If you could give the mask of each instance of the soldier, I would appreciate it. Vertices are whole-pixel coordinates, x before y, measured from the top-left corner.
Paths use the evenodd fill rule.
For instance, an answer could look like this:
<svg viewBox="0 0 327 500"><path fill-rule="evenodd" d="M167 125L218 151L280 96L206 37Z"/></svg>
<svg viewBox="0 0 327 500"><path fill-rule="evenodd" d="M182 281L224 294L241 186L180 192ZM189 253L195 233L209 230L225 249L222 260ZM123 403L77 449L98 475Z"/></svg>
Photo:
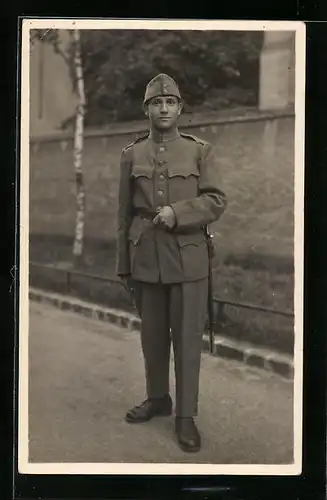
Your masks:
<svg viewBox="0 0 327 500"><path fill-rule="evenodd" d="M173 345L176 387L175 430L178 442L182 450L190 452L199 450L201 446L201 437L194 421L198 411L199 374L203 331L205 324L207 307L209 258L205 230L206 225L219 219L226 207L226 197L221 188L217 163L210 144L196 137L180 133L177 124L182 108L182 100L177 84L168 75L159 74L147 84L144 100L144 111L149 120L150 132L126 147L122 152L119 191L117 265L117 273L134 292L135 301L141 320L141 341L145 364L147 397L145 401L127 412L126 421L130 423L146 422L155 416L172 415L172 402L169 389L169 367L171 340Z"/></svg>

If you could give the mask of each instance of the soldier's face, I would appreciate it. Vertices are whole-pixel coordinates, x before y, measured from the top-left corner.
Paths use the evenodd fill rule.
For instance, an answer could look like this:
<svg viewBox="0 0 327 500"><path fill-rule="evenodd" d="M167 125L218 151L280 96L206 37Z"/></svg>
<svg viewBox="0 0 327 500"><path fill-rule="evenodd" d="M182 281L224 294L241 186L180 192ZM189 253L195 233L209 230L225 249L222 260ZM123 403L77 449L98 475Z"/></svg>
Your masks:
<svg viewBox="0 0 327 500"><path fill-rule="evenodd" d="M149 118L151 126L159 130L168 130L176 125L179 116L181 112L182 106L181 102L177 98L173 96L160 96L152 99L149 102L146 109L146 114Z"/></svg>

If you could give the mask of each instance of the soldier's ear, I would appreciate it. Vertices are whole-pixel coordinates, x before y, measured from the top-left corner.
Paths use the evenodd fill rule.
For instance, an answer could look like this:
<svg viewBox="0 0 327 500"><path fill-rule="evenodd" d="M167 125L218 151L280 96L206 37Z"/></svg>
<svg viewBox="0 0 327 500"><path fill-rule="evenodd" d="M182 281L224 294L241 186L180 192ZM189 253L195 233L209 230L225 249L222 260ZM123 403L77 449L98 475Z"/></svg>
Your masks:
<svg viewBox="0 0 327 500"><path fill-rule="evenodd" d="M143 105L143 109L145 116L149 117L147 116L149 116L148 105L147 103Z"/></svg>
<svg viewBox="0 0 327 500"><path fill-rule="evenodd" d="M182 100L179 100L179 109L178 114L180 115L182 111L183 107L183 103Z"/></svg>

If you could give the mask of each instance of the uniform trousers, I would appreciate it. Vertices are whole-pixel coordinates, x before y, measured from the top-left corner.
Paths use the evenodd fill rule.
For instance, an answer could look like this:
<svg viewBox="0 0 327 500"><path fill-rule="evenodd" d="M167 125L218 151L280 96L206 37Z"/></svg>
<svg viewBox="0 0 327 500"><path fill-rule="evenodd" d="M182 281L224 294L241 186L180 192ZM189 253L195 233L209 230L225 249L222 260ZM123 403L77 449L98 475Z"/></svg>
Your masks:
<svg viewBox="0 0 327 500"><path fill-rule="evenodd" d="M176 416L183 417L192 417L197 415L198 407L199 378L203 331L205 326L207 307L208 279L173 284L147 283L136 281L135 286L135 301L141 320L141 341L145 364L146 384L148 398L159 398L169 393L169 374L171 343L173 344L176 387Z"/></svg>

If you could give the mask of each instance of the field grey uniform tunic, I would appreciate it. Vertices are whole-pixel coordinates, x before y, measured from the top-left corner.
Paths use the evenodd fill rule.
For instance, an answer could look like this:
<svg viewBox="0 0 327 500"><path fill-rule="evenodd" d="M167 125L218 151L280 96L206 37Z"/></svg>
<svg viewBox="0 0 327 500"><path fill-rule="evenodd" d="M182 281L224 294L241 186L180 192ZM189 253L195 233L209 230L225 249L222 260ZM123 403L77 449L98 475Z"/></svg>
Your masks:
<svg viewBox="0 0 327 500"><path fill-rule="evenodd" d="M151 133L128 146L122 151L119 191L118 224L117 276L130 275L136 282L136 305L142 321L141 341L144 355L148 398L157 398L169 393L169 363L171 339L173 343L176 381L176 416L191 417L197 415L201 347L207 309L208 271L209 267L207 244L203 227L219 219L226 207L226 197L222 190L217 160L210 144L194 136L182 134L175 130L163 139L156 139ZM153 224L151 220L155 215L157 208L170 204L176 216L176 225L171 231Z"/></svg>

